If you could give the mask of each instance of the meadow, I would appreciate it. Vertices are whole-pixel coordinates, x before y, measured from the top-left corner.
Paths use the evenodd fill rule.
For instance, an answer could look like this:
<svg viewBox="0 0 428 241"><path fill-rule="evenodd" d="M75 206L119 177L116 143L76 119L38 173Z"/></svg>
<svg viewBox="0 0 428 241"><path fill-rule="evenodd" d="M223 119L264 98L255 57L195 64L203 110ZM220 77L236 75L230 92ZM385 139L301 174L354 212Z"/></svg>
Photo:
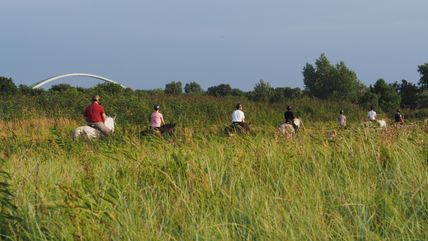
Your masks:
<svg viewBox="0 0 428 241"><path fill-rule="evenodd" d="M130 96L131 99L105 99L107 112L117 116L116 133L109 138L98 141L75 141L70 138L70 130L84 123L80 116L81 109L87 102L87 98L65 100L71 103L28 98L21 99L20 103L3 101L3 105L10 108L18 105L20 111L11 112L3 108L3 118L0 122L1 168L0 202L1 236L3 240L426 240L428 227L428 126L419 120L411 120L403 127L390 126L386 129L364 128L359 124L365 116L365 111L356 106L311 99L295 100L291 102L304 124L304 129L293 139L287 140L277 134L275 127L281 122L284 105L242 101L248 118L253 124L254 134L229 137L221 131L228 124L230 112L239 98L183 97ZM139 132L147 126L147 117L152 103L160 103L167 121L177 122L176 135L163 138L139 136ZM334 119L341 108L345 108L350 124L347 129L339 129ZM332 138L326 134L335 128L337 135Z"/></svg>

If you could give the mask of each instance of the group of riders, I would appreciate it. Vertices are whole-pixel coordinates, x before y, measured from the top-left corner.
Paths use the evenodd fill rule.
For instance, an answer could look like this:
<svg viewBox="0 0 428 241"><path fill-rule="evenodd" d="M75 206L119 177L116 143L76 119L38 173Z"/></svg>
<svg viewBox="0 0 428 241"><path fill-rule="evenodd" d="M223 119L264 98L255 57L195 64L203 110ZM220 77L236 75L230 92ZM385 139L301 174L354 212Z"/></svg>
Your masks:
<svg viewBox="0 0 428 241"><path fill-rule="evenodd" d="M106 116L107 118L104 108L100 103L100 98L99 94L92 97L92 103L86 107L83 113L88 126L90 126L98 130L105 136L111 135L111 131L104 123ZM241 103L237 103L235 107L237 108L231 114L232 127L240 129L249 130L249 126L245 119L245 115L243 111L243 106ZM149 121L150 125L150 129L155 130L159 130L165 123L164 117L160 111L160 105L156 104L153 107L153 112L151 113ZM298 127L295 123L296 118L292 110L292 106L288 105L286 110L284 114L284 123L292 125L297 132ZM343 110L340 110L338 119L337 120L340 126L346 127L347 123L347 120ZM369 121L377 121L377 114L371 106L367 116ZM404 122L403 116L401 114L398 108L394 116L395 123L403 124Z"/></svg>
<svg viewBox="0 0 428 241"><path fill-rule="evenodd" d="M109 136L111 133L111 129L107 127L104 123L107 116L103 107L100 102L101 97L98 95L92 96L92 103L86 107L83 113L88 126L98 130L105 136ZM160 105L156 104L153 107L153 112L151 113L149 121L150 125L150 129L155 130L159 130L165 123L163 115L160 112Z"/></svg>

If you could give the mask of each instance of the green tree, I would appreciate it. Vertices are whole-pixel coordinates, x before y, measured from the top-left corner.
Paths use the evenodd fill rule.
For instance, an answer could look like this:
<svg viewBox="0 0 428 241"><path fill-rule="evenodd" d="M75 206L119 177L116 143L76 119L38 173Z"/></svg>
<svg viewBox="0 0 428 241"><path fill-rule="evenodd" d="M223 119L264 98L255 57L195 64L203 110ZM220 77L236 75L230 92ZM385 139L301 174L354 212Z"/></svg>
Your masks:
<svg viewBox="0 0 428 241"><path fill-rule="evenodd" d="M301 97L303 94L301 89L300 88L280 87L281 88L276 88L274 89L274 93L271 99L271 102L282 102L287 101L291 99L295 99Z"/></svg>
<svg viewBox="0 0 428 241"><path fill-rule="evenodd" d="M232 89L230 85L228 84L219 84L221 85L209 87L207 90L207 94L213 96L224 96L231 95L232 93Z"/></svg>
<svg viewBox="0 0 428 241"><path fill-rule="evenodd" d="M399 94L401 98L401 102L400 106L402 107L411 108L416 108L418 100L418 95L420 91L416 85L409 82L403 79L402 81L401 79L401 83L396 82L392 85L397 91Z"/></svg>
<svg viewBox="0 0 428 241"><path fill-rule="evenodd" d="M185 87L184 88L185 93L188 94L202 94L204 92L200 85L198 83L194 82L189 82L191 83L186 83Z"/></svg>
<svg viewBox="0 0 428 241"><path fill-rule="evenodd" d="M167 94L182 94L183 89L182 84L182 82L178 81L173 81L165 85L165 90L163 91Z"/></svg>
<svg viewBox="0 0 428 241"><path fill-rule="evenodd" d="M233 88L231 91L231 95L234 96L245 96L245 92L241 90L238 88Z"/></svg>
<svg viewBox="0 0 428 241"><path fill-rule="evenodd" d="M363 106L365 109L369 109L371 107L375 108L373 109L378 109L379 107L379 96L370 90L366 90L362 96L360 96L359 101L359 105ZM372 87L369 88L372 89Z"/></svg>
<svg viewBox="0 0 428 241"><path fill-rule="evenodd" d="M419 81L419 85L420 85L422 89L428 89L428 63L425 63L425 64L418 66L418 72L419 72L421 76Z"/></svg>
<svg viewBox="0 0 428 241"><path fill-rule="evenodd" d="M29 86L20 84L18 88L18 92L23 95L29 95L34 96L41 95L44 91L45 90L40 88L34 89L33 89Z"/></svg>
<svg viewBox="0 0 428 241"><path fill-rule="evenodd" d="M399 94L394 89L393 85L389 85L382 79L378 79L374 85L373 87L373 91L378 97L379 95L379 105L382 110L387 111L392 111L400 106L401 99Z"/></svg>
<svg viewBox="0 0 428 241"><path fill-rule="evenodd" d="M420 108L428 108L428 89L426 89L421 91L420 92L418 95L417 100L417 107Z"/></svg>
<svg viewBox="0 0 428 241"><path fill-rule="evenodd" d="M349 100L353 102L357 101L359 97L363 94L364 86L358 79L356 73L348 68L342 61L335 65L331 65L325 54L321 54L319 58L315 62L315 66L307 63L303 69L304 84L307 91L313 96L324 99L333 97L334 98L344 100Z"/></svg>
<svg viewBox="0 0 428 241"><path fill-rule="evenodd" d="M94 91L98 94L104 94L102 93L111 94L118 94L123 93L124 89L123 87L118 84L112 83L108 82L110 83L105 83L99 84L94 87Z"/></svg>
<svg viewBox="0 0 428 241"><path fill-rule="evenodd" d="M13 78L9 78L1 76L0 77L0 94L3 95L12 95L16 93L18 89L17 87L14 83L12 79Z"/></svg>
<svg viewBox="0 0 428 241"><path fill-rule="evenodd" d="M71 89L76 89L76 88L68 84L62 83L64 84L53 85L50 89L50 91L64 92Z"/></svg>
<svg viewBox="0 0 428 241"><path fill-rule="evenodd" d="M250 95L250 98L255 101L269 101L273 95L274 91L274 90L269 83L269 82L262 80L260 80L255 86L253 90Z"/></svg>

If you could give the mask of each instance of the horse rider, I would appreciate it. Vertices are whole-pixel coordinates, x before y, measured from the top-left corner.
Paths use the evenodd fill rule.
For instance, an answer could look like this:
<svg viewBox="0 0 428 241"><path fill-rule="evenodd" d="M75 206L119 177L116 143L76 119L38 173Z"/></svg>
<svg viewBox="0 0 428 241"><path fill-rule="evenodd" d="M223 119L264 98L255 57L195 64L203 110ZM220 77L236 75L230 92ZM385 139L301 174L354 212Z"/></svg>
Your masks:
<svg viewBox="0 0 428 241"><path fill-rule="evenodd" d="M295 117L293 112L292 110L292 106L288 105L287 108L286 112L284 113L285 123L290 124L291 124L296 131L297 131L298 127L294 122Z"/></svg>
<svg viewBox="0 0 428 241"><path fill-rule="evenodd" d="M151 113L150 118L150 128L155 130L159 130L161 126L165 125L164 117L163 116L160 112L160 105L156 104L153 107L154 111Z"/></svg>
<svg viewBox="0 0 428 241"><path fill-rule="evenodd" d="M377 116L377 114L374 110L372 106L371 106L369 111L368 114L368 120L371 121L375 121Z"/></svg>
<svg viewBox="0 0 428 241"><path fill-rule="evenodd" d="M242 112L243 107L241 103L237 103L235 107L235 110L233 111L231 116L232 122L233 127L235 127L247 129L247 125L245 122L245 115L243 111Z"/></svg>
<svg viewBox="0 0 428 241"><path fill-rule="evenodd" d="M105 126L104 122L106 118L106 116L104 108L100 103L100 96L95 94L92 98L92 103L84 109L84 116L88 126L90 126L101 131L103 135L107 136L110 134L111 130L107 127Z"/></svg>
<svg viewBox="0 0 428 241"><path fill-rule="evenodd" d="M399 109L398 108L394 116L395 122L400 124L404 124L404 119L402 115L401 114Z"/></svg>
<svg viewBox="0 0 428 241"><path fill-rule="evenodd" d="M340 110L338 120L339 125L343 127L346 127L347 123L347 120L343 110Z"/></svg>

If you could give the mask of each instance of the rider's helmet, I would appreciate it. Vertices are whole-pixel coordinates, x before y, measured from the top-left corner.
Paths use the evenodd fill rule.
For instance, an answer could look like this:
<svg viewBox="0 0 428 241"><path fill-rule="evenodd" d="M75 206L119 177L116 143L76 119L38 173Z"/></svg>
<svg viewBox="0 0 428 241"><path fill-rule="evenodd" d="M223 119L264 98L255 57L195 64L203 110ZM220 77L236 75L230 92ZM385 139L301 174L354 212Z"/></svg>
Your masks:
<svg viewBox="0 0 428 241"><path fill-rule="evenodd" d="M288 109L290 111L292 108L292 106L288 105L287 107L287 111Z"/></svg>
<svg viewBox="0 0 428 241"><path fill-rule="evenodd" d="M154 110L159 110L160 109L160 105L158 104L156 104L153 106Z"/></svg>
<svg viewBox="0 0 428 241"><path fill-rule="evenodd" d="M343 114L345 112L342 110L340 110L340 114Z"/></svg>

